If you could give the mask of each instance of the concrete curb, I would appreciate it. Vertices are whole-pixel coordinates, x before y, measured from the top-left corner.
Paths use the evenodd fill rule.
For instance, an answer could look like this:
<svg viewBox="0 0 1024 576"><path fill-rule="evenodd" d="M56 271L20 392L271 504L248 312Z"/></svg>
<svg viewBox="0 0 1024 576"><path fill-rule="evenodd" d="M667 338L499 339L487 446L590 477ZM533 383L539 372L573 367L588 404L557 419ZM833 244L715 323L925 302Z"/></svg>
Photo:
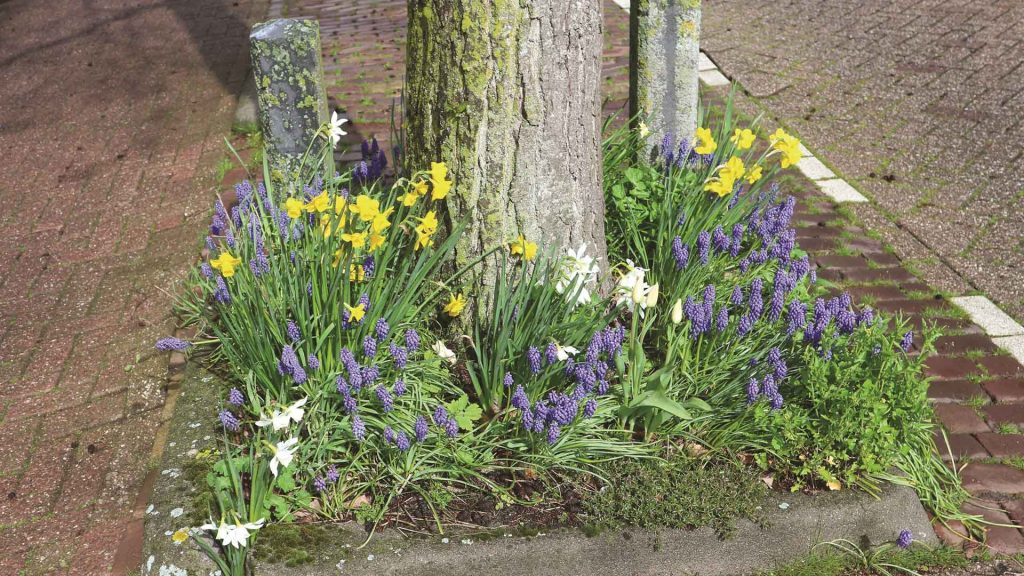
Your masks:
<svg viewBox="0 0 1024 576"><path fill-rule="evenodd" d="M952 298L952 302L967 313L973 322L983 329L995 344L1006 351L1020 362L1024 364L1024 328L985 296L964 296Z"/></svg>

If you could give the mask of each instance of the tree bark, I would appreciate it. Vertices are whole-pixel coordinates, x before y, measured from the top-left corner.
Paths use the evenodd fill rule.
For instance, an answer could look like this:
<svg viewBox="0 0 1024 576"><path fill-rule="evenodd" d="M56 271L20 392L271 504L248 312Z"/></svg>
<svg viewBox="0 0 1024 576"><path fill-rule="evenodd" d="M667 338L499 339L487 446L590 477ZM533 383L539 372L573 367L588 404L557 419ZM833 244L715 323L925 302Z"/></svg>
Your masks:
<svg viewBox="0 0 1024 576"><path fill-rule="evenodd" d="M431 161L447 161L454 184L448 203L450 222L470 222L456 252L456 264L469 261L491 247L514 240L520 233L541 246L577 247L586 242L589 252L606 259L600 144L600 89L602 22L601 0L408 0L409 24L404 126L407 137L403 163L409 171L428 169ZM485 262L482 281L486 284L493 282L494 266Z"/></svg>

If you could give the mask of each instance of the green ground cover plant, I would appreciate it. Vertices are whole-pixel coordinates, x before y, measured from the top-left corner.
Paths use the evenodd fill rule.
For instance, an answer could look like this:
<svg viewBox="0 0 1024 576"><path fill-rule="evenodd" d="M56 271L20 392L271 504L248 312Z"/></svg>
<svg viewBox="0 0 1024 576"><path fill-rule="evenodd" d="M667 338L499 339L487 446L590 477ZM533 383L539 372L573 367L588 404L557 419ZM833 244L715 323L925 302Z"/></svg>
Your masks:
<svg viewBox="0 0 1024 576"><path fill-rule="evenodd" d="M247 180L236 187L237 205L215 204L204 261L193 271L177 310L200 333L194 341L161 340L161 350L207 346L210 360L234 381L218 411L225 441L206 478L213 493L210 522L198 529L183 528L230 574L243 574L246 547L266 522L354 519L367 525L369 535L382 524L400 527L396 512L411 503L430 512L434 530L443 531L446 511L472 494L486 494L493 509L550 504L570 491L583 498L592 525L712 526L726 534L736 517L753 517L765 474L781 489L875 489L881 481L900 481L930 493L940 518L958 517L956 477L939 473L921 366L935 334L916 335L899 320L882 317L819 281L790 224L796 204L772 181L800 158L799 141L782 131L760 136L756 124L737 126L729 106L688 142L666 136L651 159L643 127L610 131L603 147L610 277L604 277L588 247L539 246L525 237L508 238L457 270L450 257L463 226L442 227L444 203L453 186L444 163L384 181L385 156L373 141L363 144L363 162L336 174L331 158L340 122L325 125L297 181ZM493 287L468 285L467 273L486 258L503 267ZM700 505L703 488L723 480L741 492Z"/></svg>

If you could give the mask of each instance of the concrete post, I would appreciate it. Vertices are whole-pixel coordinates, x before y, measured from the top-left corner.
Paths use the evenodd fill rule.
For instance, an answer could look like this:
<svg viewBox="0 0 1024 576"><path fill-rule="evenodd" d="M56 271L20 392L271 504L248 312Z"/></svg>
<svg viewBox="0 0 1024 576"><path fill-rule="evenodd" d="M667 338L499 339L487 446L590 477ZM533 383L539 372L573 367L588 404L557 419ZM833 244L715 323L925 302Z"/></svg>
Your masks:
<svg viewBox="0 0 1024 576"><path fill-rule="evenodd" d="M259 121L273 178L294 180L298 175L299 161L307 150L318 129L328 120L328 109L324 83L319 28L317 20L284 18L255 25L250 35L250 49L257 94ZM323 140L313 146L314 153L320 150Z"/></svg>
<svg viewBox="0 0 1024 576"><path fill-rule="evenodd" d="M692 145L697 121L698 97L698 68L701 4L700 0L633 0L630 12L630 89L631 115L638 115L649 127L648 148L652 155L659 153L663 135L671 134L676 144L684 138Z"/></svg>

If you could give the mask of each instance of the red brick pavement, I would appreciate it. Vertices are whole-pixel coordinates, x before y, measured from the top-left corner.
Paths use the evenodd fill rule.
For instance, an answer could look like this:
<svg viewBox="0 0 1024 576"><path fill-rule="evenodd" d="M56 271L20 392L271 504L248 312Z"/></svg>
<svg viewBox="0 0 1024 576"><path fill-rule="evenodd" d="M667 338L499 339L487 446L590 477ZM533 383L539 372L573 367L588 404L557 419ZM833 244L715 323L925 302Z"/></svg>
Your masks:
<svg viewBox="0 0 1024 576"><path fill-rule="evenodd" d="M130 524L139 525L137 496L148 469L166 383L167 357L152 350L153 341L171 329L169 292L195 250L214 191L213 163L224 155L221 137L228 134L236 97L248 68L247 43L248 21L264 15L267 0L112 0L35 2L18 0L0 2L0 156L5 166L0 174L0 431L0 574L116 574L137 561L140 547L122 546Z"/></svg>
<svg viewBox="0 0 1024 576"><path fill-rule="evenodd" d="M937 342L938 354L928 361L928 374L935 379L929 390L940 418L949 432L952 448L961 463L966 457L973 461L964 472L965 486L998 511L985 513L1024 522L1024 508L1017 503L1024 493L1024 436L998 433L1010 431L1006 424L1024 425L1024 368L1011 357L1001 355L979 328L963 318L940 294L909 272L882 242L867 237L865 230L853 224L807 182L786 190L800 199L796 219L799 243L811 253L821 276L846 287L862 303L908 317L912 325L919 328L926 319L938 324L948 334ZM364 136L375 135L381 140L389 135L391 102L400 95L404 74L405 0L353 0L342 6L327 0L286 0L286 14L316 17L320 20L329 97L352 121L351 143L357 143ZM610 0L605 1L604 92L606 114L622 109L628 92L628 15ZM995 527L989 532L990 543L1000 552L1024 551L1024 536L1014 528ZM713 21L721 44L729 42L728 17ZM721 91L706 94L709 99L722 99Z"/></svg>

